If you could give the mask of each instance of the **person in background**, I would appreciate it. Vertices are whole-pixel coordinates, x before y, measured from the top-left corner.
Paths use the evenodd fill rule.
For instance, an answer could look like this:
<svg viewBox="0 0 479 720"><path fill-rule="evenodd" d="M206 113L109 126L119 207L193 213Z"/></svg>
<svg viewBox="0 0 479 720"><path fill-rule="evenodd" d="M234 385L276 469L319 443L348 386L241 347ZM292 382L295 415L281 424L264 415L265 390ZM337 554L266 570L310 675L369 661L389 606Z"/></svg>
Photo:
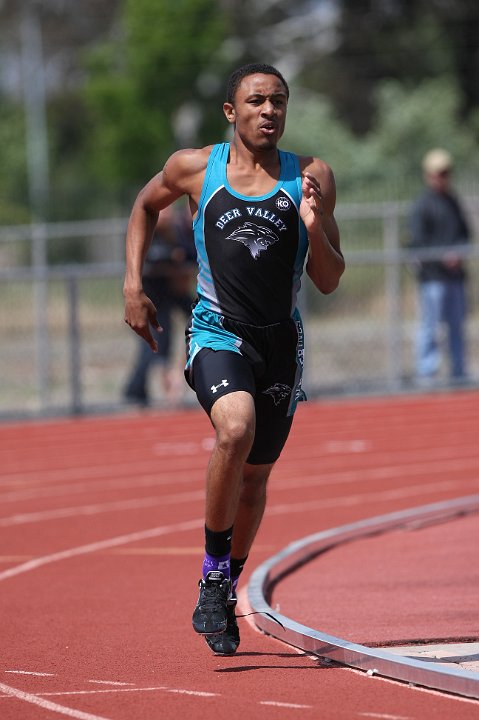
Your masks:
<svg viewBox="0 0 479 720"><path fill-rule="evenodd" d="M144 291L153 301L157 309L157 316L163 332L152 329L158 346L157 354L142 340L138 339L137 351L134 363L127 380L124 390L124 397L127 402L148 406L152 400L149 384L150 372L156 365L159 369L164 401L170 407L175 407L181 398L184 380L183 375L183 365L177 366L173 359L174 345L174 313L178 310L186 318L190 316L194 295L194 283L196 255L189 211L170 206L161 213L154 231L151 244L145 259L142 277Z"/></svg>
<svg viewBox="0 0 479 720"><path fill-rule="evenodd" d="M441 361L440 335L443 324L447 326L450 363L450 377L453 382L462 382L467 378L465 329L466 309L466 271L463 258L457 248L470 242L470 231L464 212L458 199L451 189L453 160L449 152L440 148L429 151L424 157L422 164L425 187L423 192L413 205L410 217L410 245L412 249L437 251L437 256L431 259L419 259L417 266L419 298L419 323L416 350L416 371L419 384L431 384L439 371Z"/></svg>

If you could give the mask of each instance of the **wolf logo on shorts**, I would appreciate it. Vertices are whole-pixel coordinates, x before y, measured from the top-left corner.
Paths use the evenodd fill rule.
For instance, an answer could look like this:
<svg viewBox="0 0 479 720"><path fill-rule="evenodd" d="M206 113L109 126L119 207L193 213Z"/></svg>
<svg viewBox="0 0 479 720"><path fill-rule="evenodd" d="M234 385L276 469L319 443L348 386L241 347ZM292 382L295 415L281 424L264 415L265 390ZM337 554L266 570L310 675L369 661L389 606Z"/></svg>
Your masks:
<svg viewBox="0 0 479 720"><path fill-rule="evenodd" d="M262 393L272 397L272 398L275 405L277 405L291 394L291 388L287 385L279 383L276 383Z"/></svg>

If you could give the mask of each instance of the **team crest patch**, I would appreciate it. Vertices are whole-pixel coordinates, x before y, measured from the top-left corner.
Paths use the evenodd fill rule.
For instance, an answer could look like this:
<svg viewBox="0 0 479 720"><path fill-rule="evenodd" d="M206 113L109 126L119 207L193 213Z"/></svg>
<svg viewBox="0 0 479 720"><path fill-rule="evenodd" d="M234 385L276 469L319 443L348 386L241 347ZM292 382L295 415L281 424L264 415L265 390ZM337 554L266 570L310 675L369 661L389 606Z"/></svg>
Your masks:
<svg viewBox="0 0 479 720"><path fill-rule="evenodd" d="M291 394L291 388L287 385L279 383L276 383L263 392L263 393L271 396L275 405L277 405Z"/></svg>
<svg viewBox="0 0 479 720"><path fill-rule="evenodd" d="M247 221L227 237L227 239L233 239L241 243L247 247L254 259L257 259L260 253L279 240L278 236L266 226L259 226L253 222Z"/></svg>
<svg viewBox="0 0 479 720"><path fill-rule="evenodd" d="M288 210L290 208L291 204L290 200L286 197L282 196L277 198L275 202L276 206L279 210L284 211Z"/></svg>

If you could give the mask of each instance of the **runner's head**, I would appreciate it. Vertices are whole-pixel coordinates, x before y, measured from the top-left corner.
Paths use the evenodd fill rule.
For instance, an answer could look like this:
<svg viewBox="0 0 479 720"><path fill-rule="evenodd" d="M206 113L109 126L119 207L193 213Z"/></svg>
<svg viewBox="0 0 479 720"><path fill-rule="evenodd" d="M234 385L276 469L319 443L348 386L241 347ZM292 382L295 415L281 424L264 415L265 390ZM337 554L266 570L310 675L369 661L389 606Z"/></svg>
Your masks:
<svg viewBox="0 0 479 720"><path fill-rule="evenodd" d="M289 96L289 87L283 76L276 68L271 65L262 63L250 63L235 70L230 76L227 85L227 93L226 102L234 104L235 95L238 88L244 78L250 75L256 74L275 75L282 83L286 92L287 99Z"/></svg>

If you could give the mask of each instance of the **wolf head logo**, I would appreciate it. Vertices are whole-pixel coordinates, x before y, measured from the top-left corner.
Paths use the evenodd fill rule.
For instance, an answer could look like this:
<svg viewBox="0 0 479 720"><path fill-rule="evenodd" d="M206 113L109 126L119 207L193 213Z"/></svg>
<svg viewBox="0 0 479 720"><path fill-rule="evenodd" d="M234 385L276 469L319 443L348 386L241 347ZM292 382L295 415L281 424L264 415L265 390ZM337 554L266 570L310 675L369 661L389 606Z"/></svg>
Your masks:
<svg viewBox="0 0 479 720"><path fill-rule="evenodd" d="M259 226L254 223L247 221L227 237L227 239L233 239L241 243L247 247L254 259L256 260L260 253L279 240L278 236L267 227Z"/></svg>
<svg viewBox="0 0 479 720"><path fill-rule="evenodd" d="M277 405L284 399L288 397L291 393L291 388L287 385L279 383L275 383L275 384L268 388L263 393L271 396L275 405Z"/></svg>

